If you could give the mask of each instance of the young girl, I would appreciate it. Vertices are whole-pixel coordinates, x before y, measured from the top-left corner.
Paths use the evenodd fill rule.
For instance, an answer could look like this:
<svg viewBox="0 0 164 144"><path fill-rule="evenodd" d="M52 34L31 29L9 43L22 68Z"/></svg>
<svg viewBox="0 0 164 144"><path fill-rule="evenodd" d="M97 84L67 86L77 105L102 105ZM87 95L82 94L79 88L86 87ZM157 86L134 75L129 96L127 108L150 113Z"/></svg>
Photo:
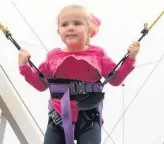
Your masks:
<svg viewBox="0 0 164 144"><path fill-rule="evenodd" d="M51 99L51 110L49 114L49 120L44 140L44 144L74 144L73 140L76 139L78 144L101 144L101 123L100 119L101 115L97 109L103 96L102 92L96 89L98 91L89 91L89 89L95 87L96 85L87 88L92 84L96 84L101 83L100 79L107 76L109 73L116 65L107 55L102 48L94 45L90 45L90 38L96 34L101 23L101 21L94 16L84 7L77 5L71 5L63 8L58 17L58 28L57 32L66 46L65 48L55 48L48 52L46 59L38 68L48 81L48 83L42 79L38 75L36 71L32 70L28 63L28 59L31 55L24 49L20 50L18 58L20 72L27 82L39 91L44 91L48 88L50 89ZM116 86L120 85L123 81L130 73L134 68L135 58L139 51L140 46L139 42L134 42L128 47L129 55L123 64L115 74L112 79L108 81L111 85ZM67 87L68 83L71 87ZM99 102L96 101L100 98ZM88 93L85 91L88 90Z"/></svg>

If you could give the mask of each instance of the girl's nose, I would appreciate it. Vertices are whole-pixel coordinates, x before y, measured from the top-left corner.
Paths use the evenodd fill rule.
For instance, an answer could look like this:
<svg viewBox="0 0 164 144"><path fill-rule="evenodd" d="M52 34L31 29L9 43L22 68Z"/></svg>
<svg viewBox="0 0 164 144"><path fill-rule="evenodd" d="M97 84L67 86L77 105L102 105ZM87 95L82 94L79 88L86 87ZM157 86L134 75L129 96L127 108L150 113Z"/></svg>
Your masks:
<svg viewBox="0 0 164 144"><path fill-rule="evenodd" d="M69 31L74 31L74 26L73 25L69 25L68 28Z"/></svg>

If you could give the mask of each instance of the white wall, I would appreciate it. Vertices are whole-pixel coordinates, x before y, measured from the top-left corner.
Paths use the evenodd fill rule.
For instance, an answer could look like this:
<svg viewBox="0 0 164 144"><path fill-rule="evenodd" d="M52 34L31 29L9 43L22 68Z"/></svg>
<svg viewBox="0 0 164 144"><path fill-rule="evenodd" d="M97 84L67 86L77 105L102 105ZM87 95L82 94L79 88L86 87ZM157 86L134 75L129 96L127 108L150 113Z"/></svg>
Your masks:
<svg viewBox="0 0 164 144"><path fill-rule="evenodd" d="M57 2L53 0L16 0L12 1L8 0L0 0L0 22L9 28L15 39L21 46L28 49L31 53L33 62L38 66L45 58L46 51L45 48L50 49L63 45L56 32L56 16L59 11L64 5L73 3L73 2L87 6L90 10L102 20L102 24L99 33L92 41L93 44L102 46L107 52L110 57L117 62L124 56L129 44L133 41L138 40L141 35L140 32L143 28L143 25L146 21L150 25L164 9L164 0L158 0L154 1L146 0L113 0L109 1L105 0L75 0L61 0ZM164 43L163 39L164 35L164 15L156 24L145 38L141 41L141 50L137 58L136 68L125 81L126 84L123 95L123 87L112 87L108 85L105 89L106 95L105 104L103 114L105 121L104 127L109 134L121 116L123 111L127 108L135 96L136 97L126 112L124 119L121 119L111 134L112 140L108 139L105 144L155 144L160 144L164 139L164 118L163 113L164 107L163 103L164 99L163 79L164 67L163 61L159 64L137 96L136 94L160 58L164 53ZM18 51L12 43L6 39L2 33L0 33L0 45L1 49L0 56L0 63L4 68L16 87L28 107L42 129L44 132L47 124L47 100L49 99L49 95L48 91L41 93L35 90L25 82L23 78L19 75L17 61L17 55ZM27 21L41 40L42 43L39 41L16 8L15 4ZM103 143L106 139L107 134L103 131ZM5 138L8 139L9 135L8 132ZM9 143L7 140L5 144ZM41 44L44 43L45 47Z"/></svg>

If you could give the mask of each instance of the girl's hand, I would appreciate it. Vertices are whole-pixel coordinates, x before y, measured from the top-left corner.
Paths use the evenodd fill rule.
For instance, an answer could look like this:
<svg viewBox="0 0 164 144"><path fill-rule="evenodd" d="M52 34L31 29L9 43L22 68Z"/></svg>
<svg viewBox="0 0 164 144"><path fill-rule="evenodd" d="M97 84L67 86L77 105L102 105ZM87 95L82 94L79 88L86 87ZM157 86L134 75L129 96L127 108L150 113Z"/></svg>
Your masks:
<svg viewBox="0 0 164 144"><path fill-rule="evenodd" d="M130 45L128 49L129 53L129 57L135 59L140 49L140 43L137 41L134 42Z"/></svg>
<svg viewBox="0 0 164 144"><path fill-rule="evenodd" d="M25 65L28 63L28 59L29 59L31 55L30 54L27 50L23 49L20 49L18 56L18 63L20 66Z"/></svg>

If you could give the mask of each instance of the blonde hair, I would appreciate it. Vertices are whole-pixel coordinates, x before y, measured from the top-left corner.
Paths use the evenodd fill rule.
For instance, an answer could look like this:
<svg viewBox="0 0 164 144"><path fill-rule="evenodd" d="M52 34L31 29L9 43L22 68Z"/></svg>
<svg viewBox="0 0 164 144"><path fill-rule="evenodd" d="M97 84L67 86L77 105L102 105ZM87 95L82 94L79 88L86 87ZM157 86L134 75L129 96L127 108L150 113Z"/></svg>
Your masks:
<svg viewBox="0 0 164 144"><path fill-rule="evenodd" d="M57 18L57 22L59 26L60 18L60 16L64 10L72 8L76 8L84 10L84 11L86 14L86 20L88 27L89 30L91 30L91 26L92 16L90 12L89 12L87 8L80 5L75 4L69 5L68 5L63 8L62 9L59 14ZM90 36L88 36L86 43L87 46L90 45Z"/></svg>

